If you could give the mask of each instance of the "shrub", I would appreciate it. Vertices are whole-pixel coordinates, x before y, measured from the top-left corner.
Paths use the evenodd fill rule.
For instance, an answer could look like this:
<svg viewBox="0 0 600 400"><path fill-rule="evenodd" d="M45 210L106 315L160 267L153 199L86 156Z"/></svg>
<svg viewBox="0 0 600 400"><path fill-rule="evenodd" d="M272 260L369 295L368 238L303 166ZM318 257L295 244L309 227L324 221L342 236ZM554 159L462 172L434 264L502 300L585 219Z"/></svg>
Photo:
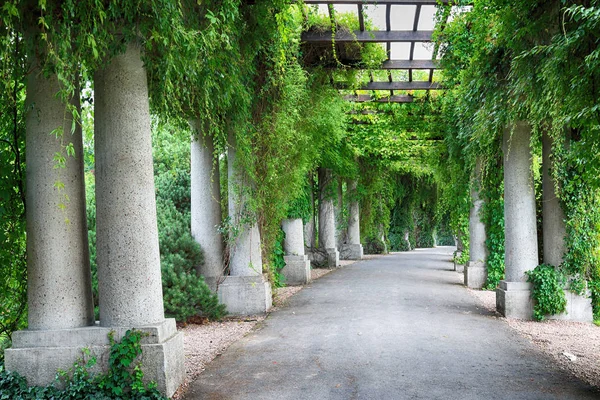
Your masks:
<svg viewBox="0 0 600 400"><path fill-rule="evenodd" d="M546 264L542 264L537 266L534 270L526 272L528 276L528 281L533 284L532 297L534 301L534 319L539 321L543 320L546 315L551 315L558 314L565 311L566 304L566 300L563 288L564 283L564 279L556 270L553 266Z"/></svg>

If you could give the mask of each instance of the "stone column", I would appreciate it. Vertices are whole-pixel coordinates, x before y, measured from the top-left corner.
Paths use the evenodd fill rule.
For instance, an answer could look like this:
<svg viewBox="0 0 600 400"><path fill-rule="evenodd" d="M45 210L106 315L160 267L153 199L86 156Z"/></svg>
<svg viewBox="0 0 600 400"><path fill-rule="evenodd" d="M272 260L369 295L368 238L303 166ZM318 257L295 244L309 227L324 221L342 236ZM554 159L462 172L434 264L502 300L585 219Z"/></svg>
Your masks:
<svg viewBox="0 0 600 400"><path fill-rule="evenodd" d="M346 242L347 231L343 227L345 222L343 219L344 210L343 191L343 183L341 179L336 180L336 200L334 204L335 223L336 247L341 250L342 245Z"/></svg>
<svg viewBox="0 0 600 400"><path fill-rule="evenodd" d="M204 255L204 265L200 266L198 273L202 275L210 287L215 291L219 278L223 277L223 249L224 245L222 236L218 229L222 222L220 190L220 177L218 164L215 163L213 138L209 136L203 136L197 119L192 124L195 131L195 135L191 143L191 229L192 235L202 248Z"/></svg>
<svg viewBox="0 0 600 400"><path fill-rule="evenodd" d="M333 181L331 170L324 168L319 168L318 172L319 196L319 224L318 228L319 248L327 253L327 263L330 268L340 266L339 259L339 253L336 246L335 227L335 217L333 201L334 193L332 185Z"/></svg>
<svg viewBox="0 0 600 400"><path fill-rule="evenodd" d="M340 259L357 260L363 259L363 248L360 239L360 205L356 196L357 182L356 180L351 180L348 185L348 190L350 199L349 204L348 229L348 243L342 246L340 254Z"/></svg>
<svg viewBox="0 0 600 400"><path fill-rule="evenodd" d="M510 318L531 319L532 315L531 284L527 282L526 272L535 268L538 264L537 228L536 223L535 196L533 181L531 153L530 149L531 129L526 122L518 122L505 129L503 142L504 182L505 189L504 193L505 241L505 280L501 281L497 290L496 298L497 310L503 315Z"/></svg>
<svg viewBox="0 0 600 400"><path fill-rule="evenodd" d="M164 319L154 182L150 120L146 74L140 56L140 50L137 46L129 45L126 52L113 58L107 67L95 74L95 135L97 223L97 255L100 310L101 326L141 326L161 323Z"/></svg>
<svg viewBox="0 0 600 400"><path fill-rule="evenodd" d="M229 244L229 266L230 274L218 287L219 301L226 304L228 312L232 315L250 315L264 313L269 310L272 304L272 296L270 284L263 279L260 234L255 217L247 208L247 193L252 184L239 168L236 159L236 143L234 134L229 135L228 161L228 206L230 222L233 228L230 233Z"/></svg>
<svg viewBox="0 0 600 400"><path fill-rule="evenodd" d="M481 160L478 158L475 168L475 177L471 189L471 195L472 205L470 210L469 223L469 233L470 237L469 248L469 260L466 265L464 271L464 285L470 288L481 289L485 285L487 278L486 258L488 254L486 244L486 232L485 225L481 219L480 214L484 201L479 198L479 191L481 172Z"/></svg>
<svg viewBox="0 0 600 400"><path fill-rule="evenodd" d="M558 266L562 263L566 249L565 243L566 231L565 223L566 217L559 200L557 196L557 184L552 177L551 172L552 162L551 158L552 140L546 131L542 135L543 153L543 162L542 166L543 174L542 178L543 196L543 217L542 221L543 225L543 262L550 265ZM593 313L590 293L580 295L567 289L565 295L567 301L566 308L566 312L548 317L550 319L570 320L574 321L589 322L593 322Z"/></svg>
<svg viewBox="0 0 600 400"><path fill-rule="evenodd" d="M85 191L83 165L82 132L78 121L72 133L72 115L57 94L62 89L56 74L45 78L34 56L30 55L31 69L27 79L26 116L26 181L27 185L26 198L27 205L26 214L28 287L28 329L12 333L12 348L6 349L5 364L7 370L17 372L27 378L29 385L46 385L52 382L58 368L68 369L77 358L71 349L52 342L53 336L66 336L73 330L94 325L91 277L87 233ZM70 103L79 111L79 89ZM54 158L57 153L65 157L65 162L59 167ZM68 155L65 148L71 142L74 154Z"/></svg>
<svg viewBox="0 0 600 400"><path fill-rule="evenodd" d="M556 266L560 265L563 261L563 257L566 251L564 239L566 235L565 220L566 217L556 193L556 185L551 175L551 161L550 157L552 144L551 140L547 132L544 132L542 137L543 151L543 162L542 166L543 174L542 178L543 198L543 207L542 211L543 215L543 259L544 263Z"/></svg>
<svg viewBox="0 0 600 400"><path fill-rule="evenodd" d="M82 136L80 124L75 124L75 131L71 132L72 118L64 103L56 96L61 88L57 76L53 75L46 79L38 68L28 74L26 116L27 216L28 318L29 329L40 330L74 328L94 325L94 320L87 231ZM55 154L62 154L66 159L64 167L58 167L54 158ZM64 147L73 143L74 156L68 156ZM79 110L79 91L71 103ZM59 138L52 132L61 132Z"/></svg>
<svg viewBox="0 0 600 400"><path fill-rule="evenodd" d="M285 282L290 285L299 285L308 283L311 279L310 272L310 262L304 251L304 246L303 223L301 218L287 219L282 222L282 228L285 234L284 245L284 250L285 254L284 259L286 265L282 272L285 277Z"/></svg>
<svg viewBox="0 0 600 400"><path fill-rule="evenodd" d="M174 319L165 320L164 315L157 225L148 93L146 73L141 58L141 48L135 44L129 44L125 52L112 58L109 64L95 73L95 132L97 233L97 256L99 291L100 323L101 327L145 327L159 333L149 337L146 343L144 362L148 378L157 381L160 390L170 396L184 379L182 335L177 333Z"/></svg>

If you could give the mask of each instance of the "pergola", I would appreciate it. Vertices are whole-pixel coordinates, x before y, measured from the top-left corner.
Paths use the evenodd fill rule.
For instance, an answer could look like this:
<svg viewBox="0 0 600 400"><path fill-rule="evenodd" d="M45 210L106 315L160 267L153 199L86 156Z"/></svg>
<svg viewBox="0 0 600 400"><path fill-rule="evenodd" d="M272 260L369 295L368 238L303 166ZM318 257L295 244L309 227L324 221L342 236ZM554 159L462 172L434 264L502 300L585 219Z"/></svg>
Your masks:
<svg viewBox="0 0 600 400"><path fill-rule="evenodd" d="M434 71L440 67L436 59L438 50L435 46L428 59L416 58L415 51L418 43L432 43L433 29L420 29L425 23L432 25L432 20L424 21L423 14L424 7L431 9L435 6L441 6L450 7L448 0L315 0L305 0L304 4L315 4L327 7L331 20L335 18L332 10L334 6L343 6L345 11L350 11L355 5L359 23L359 30L352 32L338 32L334 34L331 30L323 32L304 32L302 36L302 42L311 44L320 45L331 44L333 40L336 46L346 43L380 43L384 45L387 51L387 58L378 69L386 70L388 79L384 81L376 81L371 73L369 82L360 86L358 90L389 91L389 95L383 97L357 94L343 96L346 100L356 102L367 102L371 101L404 103L413 102L413 96L404 94L398 95L393 91L437 90L442 88L440 84L434 81ZM365 9L368 5L381 7L385 7L385 23L380 27L386 30L365 30ZM392 58L392 45L396 43L409 43L409 50L400 58ZM403 70L408 72L408 80L394 79L393 70ZM413 74L416 70L423 71L428 71L428 80L415 80ZM402 18L400 29L396 26L399 19L393 17L399 15L406 16L414 12L413 22L406 18ZM346 85L337 83L336 88L341 89L346 89Z"/></svg>

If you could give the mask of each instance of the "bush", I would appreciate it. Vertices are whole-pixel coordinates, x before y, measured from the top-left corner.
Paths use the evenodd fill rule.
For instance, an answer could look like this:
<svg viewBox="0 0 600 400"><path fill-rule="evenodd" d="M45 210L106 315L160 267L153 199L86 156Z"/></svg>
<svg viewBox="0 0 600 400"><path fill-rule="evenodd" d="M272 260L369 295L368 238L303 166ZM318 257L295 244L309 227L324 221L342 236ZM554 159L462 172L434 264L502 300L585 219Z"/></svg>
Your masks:
<svg viewBox="0 0 600 400"><path fill-rule="evenodd" d="M365 243L364 250L365 254L385 254L386 252L386 246L384 242L382 240L375 237L369 237L365 239Z"/></svg>
<svg viewBox="0 0 600 400"><path fill-rule="evenodd" d="M534 301L534 319L539 321L543 320L545 316L558 314L565 311L566 304L566 300L563 288L565 281L563 277L559 274L552 265L542 264L537 266L534 270L526 272L528 276L528 281L533 284L532 297Z"/></svg>
<svg viewBox="0 0 600 400"><path fill-rule="evenodd" d="M190 234L189 215L179 212L172 201L163 199L159 197L157 202L159 237L163 291L163 298L166 316L174 318L178 321L185 321L193 316L198 315L213 319L219 319L226 315L225 305L219 304L217 295L213 293L205 282L203 277L197 273L197 269L204 261L202 250Z"/></svg>

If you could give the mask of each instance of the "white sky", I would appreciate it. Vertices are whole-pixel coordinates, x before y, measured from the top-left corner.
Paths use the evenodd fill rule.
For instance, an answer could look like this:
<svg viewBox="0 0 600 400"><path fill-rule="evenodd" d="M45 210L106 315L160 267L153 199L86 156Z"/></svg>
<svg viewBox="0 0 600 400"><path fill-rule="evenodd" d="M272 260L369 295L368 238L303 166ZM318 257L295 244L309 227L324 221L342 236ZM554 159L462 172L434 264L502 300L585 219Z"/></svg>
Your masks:
<svg viewBox="0 0 600 400"><path fill-rule="evenodd" d="M390 17L391 21L391 30L413 30L414 19L416 10L416 5L392 5ZM386 30L386 5L364 5L363 9L366 15L379 30ZM433 6L422 5L421 10L418 27L419 30L433 30L435 22L434 19L437 7ZM410 43L391 43L391 59L400 60L405 60L409 59L410 49ZM433 44L429 43L415 43L414 60L427 60L432 58ZM335 10L340 13L352 13L357 14L357 5L334 5ZM326 5L320 3L319 8L319 12L327 15L328 11Z"/></svg>

